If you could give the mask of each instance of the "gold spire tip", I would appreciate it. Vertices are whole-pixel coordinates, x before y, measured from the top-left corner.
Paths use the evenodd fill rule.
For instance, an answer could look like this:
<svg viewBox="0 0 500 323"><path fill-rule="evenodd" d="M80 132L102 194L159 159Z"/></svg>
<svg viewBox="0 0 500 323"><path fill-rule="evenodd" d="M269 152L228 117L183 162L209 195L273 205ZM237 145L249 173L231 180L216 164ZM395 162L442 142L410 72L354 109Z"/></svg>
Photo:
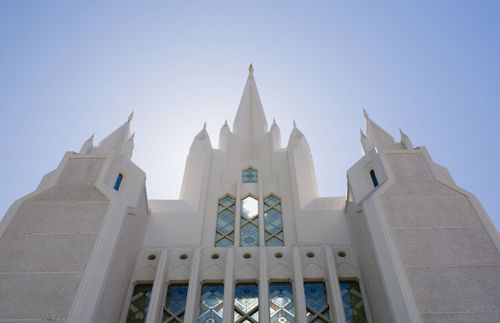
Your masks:
<svg viewBox="0 0 500 323"><path fill-rule="evenodd" d="M250 73L253 73L254 69L253 65L251 63L248 69Z"/></svg>

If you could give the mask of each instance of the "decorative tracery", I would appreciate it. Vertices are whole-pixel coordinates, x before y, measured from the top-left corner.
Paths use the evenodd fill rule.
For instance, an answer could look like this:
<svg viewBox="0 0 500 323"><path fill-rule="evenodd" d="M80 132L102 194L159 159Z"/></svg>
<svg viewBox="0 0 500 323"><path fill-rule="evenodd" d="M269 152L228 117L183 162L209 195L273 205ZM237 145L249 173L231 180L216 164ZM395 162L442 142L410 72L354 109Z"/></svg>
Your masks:
<svg viewBox="0 0 500 323"><path fill-rule="evenodd" d="M250 195L241 200L240 232L240 246L245 247L252 247L259 246L259 221L258 200Z"/></svg>
<svg viewBox="0 0 500 323"><path fill-rule="evenodd" d="M218 200L217 226L216 230L215 245L217 247L225 247L234 245L235 214L235 198L229 195L226 195Z"/></svg>
<svg viewBox="0 0 500 323"><path fill-rule="evenodd" d="M234 318L233 322L238 323L255 323L259 322L259 304L258 285L255 283L240 283L235 286L234 313Z"/></svg>
<svg viewBox="0 0 500 323"><path fill-rule="evenodd" d="M258 172L255 168L251 167L246 168L248 169L243 170L242 175L242 183L257 183L258 181Z"/></svg>
<svg viewBox="0 0 500 323"><path fill-rule="evenodd" d="M330 315L330 307L328 302L326 286L325 286L324 282L305 282L304 285L306 305L306 309L308 322L320 323L323 322L332 322Z"/></svg>
<svg viewBox="0 0 500 323"><path fill-rule="evenodd" d="M188 284L171 284L168 286L168 290L163 311L163 317L162 322L164 323L183 322L185 312L187 295L188 291Z"/></svg>
<svg viewBox="0 0 500 323"><path fill-rule="evenodd" d="M277 195L271 194L264 199L264 211L265 233L265 246L284 246L284 237L283 228L282 209L281 200Z"/></svg>
<svg viewBox="0 0 500 323"><path fill-rule="evenodd" d="M366 323L367 321L366 315L363 302L362 296L359 284L357 281L341 281L340 286L343 304L344 311L347 323Z"/></svg>
<svg viewBox="0 0 500 323"><path fill-rule="evenodd" d="M276 282L270 284L269 289L269 297L270 305L269 309L270 315L270 323L295 323L295 316L293 295L293 291L291 283L287 282Z"/></svg>
<svg viewBox="0 0 500 323"><path fill-rule="evenodd" d="M199 312L198 323L223 323L223 300L224 284L203 284L201 289L200 304L200 308Z"/></svg>

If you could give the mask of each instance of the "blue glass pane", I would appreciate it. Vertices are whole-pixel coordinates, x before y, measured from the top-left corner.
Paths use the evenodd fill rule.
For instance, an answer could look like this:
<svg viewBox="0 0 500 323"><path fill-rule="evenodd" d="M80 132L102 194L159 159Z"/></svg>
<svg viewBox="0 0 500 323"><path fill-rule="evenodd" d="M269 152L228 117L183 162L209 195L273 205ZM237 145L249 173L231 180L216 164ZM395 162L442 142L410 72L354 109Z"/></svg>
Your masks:
<svg viewBox="0 0 500 323"><path fill-rule="evenodd" d="M118 191L120 187L121 183L123 179L123 175L121 174L119 174L115 182L114 189L116 191Z"/></svg>
<svg viewBox="0 0 500 323"><path fill-rule="evenodd" d="M140 323L145 322L148 307L151 295L152 288L152 284L136 284L134 288L130 302L129 308L126 321L128 323Z"/></svg>
<svg viewBox="0 0 500 323"><path fill-rule="evenodd" d="M247 223L241 227L240 232L240 246L244 246L249 247L258 246L259 244L259 233L258 226L250 222Z"/></svg>
<svg viewBox="0 0 500 323"><path fill-rule="evenodd" d="M235 285L234 317L234 322L259 322L259 304L258 285L254 283L243 283Z"/></svg>
<svg viewBox="0 0 500 323"><path fill-rule="evenodd" d="M163 309L163 321L174 322L182 322L184 318L188 288L188 284L169 284L164 308Z"/></svg>
<svg viewBox="0 0 500 323"><path fill-rule="evenodd" d="M295 321L294 303L293 298L293 292L291 283L271 283L269 289L270 313L270 323L294 323Z"/></svg>
<svg viewBox="0 0 500 323"><path fill-rule="evenodd" d="M281 213L274 209L272 209L265 213L265 230L272 234L274 234L278 233L283 230L282 215Z"/></svg>
<svg viewBox="0 0 500 323"><path fill-rule="evenodd" d="M227 234L233 231L234 231L235 222L235 218L234 213L227 209L217 214L217 231L218 231L224 234Z"/></svg>
<svg viewBox="0 0 500 323"><path fill-rule="evenodd" d="M227 195L219 200L219 204L220 204L225 207L228 207L234 204L235 203L235 199L228 195Z"/></svg>
<svg viewBox="0 0 500 323"><path fill-rule="evenodd" d="M198 323L223 323L223 296L224 288L223 284L203 284L201 289L200 304Z"/></svg>
<svg viewBox="0 0 500 323"><path fill-rule="evenodd" d="M345 282L340 282L340 286L343 304L344 310L345 315L347 323L366 323L367 320L364 308L362 296L358 282L354 281L343 281Z"/></svg>
<svg viewBox="0 0 500 323"><path fill-rule="evenodd" d="M257 183L258 181L258 175L257 170L256 170L252 168L247 168L249 169L245 169L242 174L242 182L245 183Z"/></svg>
<svg viewBox="0 0 500 323"><path fill-rule="evenodd" d="M280 203L280 199L277 197L273 195L269 195L271 196L266 197L264 201L267 205L272 206L276 205L276 204Z"/></svg>
<svg viewBox="0 0 500 323"><path fill-rule="evenodd" d="M331 322L330 320L329 307L326 288L325 284L322 282L305 282L304 284L306 303L307 316L309 322Z"/></svg>

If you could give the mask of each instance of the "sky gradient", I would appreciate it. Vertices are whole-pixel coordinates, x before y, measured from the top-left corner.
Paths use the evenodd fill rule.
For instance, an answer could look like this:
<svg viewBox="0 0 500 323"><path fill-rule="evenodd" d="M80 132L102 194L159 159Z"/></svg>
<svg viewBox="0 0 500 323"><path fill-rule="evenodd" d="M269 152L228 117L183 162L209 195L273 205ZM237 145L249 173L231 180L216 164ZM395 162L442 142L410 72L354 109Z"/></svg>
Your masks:
<svg viewBox="0 0 500 323"><path fill-rule="evenodd" d="M247 75L248 63L255 64L255 76L269 124L274 117L281 129L283 145L287 144L293 119L308 139L315 163L320 194L325 197L346 195L346 172L361 156L358 129L364 127L362 108L366 108L374 121L398 138L401 127L417 146L426 146L434 161L448 168L457 184L477 196L498 228L500 227L499 172L500 155L497 128L500 118L500 1L446 1L409 2L307 1L198 2L178 1L112 1L105 4L95 1L0 1L0 99L2 148L3 156L0 162L0 218L15 200L35 189L44 174L56 168L65 151L78 151L82 143L95 131L97 142L124 122L131 111L136 111L132 127L136 134L133 161L147 173L148 198L178 198L186 158L191 142L206 121L213 146L217 146L219 130L225 119L232 125Z"/></svg>

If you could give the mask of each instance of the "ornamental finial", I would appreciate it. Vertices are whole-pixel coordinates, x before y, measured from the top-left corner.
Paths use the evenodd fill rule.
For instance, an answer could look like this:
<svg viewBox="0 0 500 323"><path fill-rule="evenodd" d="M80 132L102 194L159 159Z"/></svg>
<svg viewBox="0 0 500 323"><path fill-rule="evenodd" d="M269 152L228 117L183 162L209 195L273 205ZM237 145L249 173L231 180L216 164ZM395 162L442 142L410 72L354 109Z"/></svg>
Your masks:
<svg viewBox="0 0 500 323"><path fill-rule="evenodd" d="M254 68L252 64L250 64L249 69L248 67L249 73L253 73L254 72Z"/></svg>

